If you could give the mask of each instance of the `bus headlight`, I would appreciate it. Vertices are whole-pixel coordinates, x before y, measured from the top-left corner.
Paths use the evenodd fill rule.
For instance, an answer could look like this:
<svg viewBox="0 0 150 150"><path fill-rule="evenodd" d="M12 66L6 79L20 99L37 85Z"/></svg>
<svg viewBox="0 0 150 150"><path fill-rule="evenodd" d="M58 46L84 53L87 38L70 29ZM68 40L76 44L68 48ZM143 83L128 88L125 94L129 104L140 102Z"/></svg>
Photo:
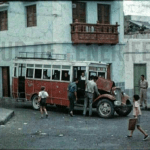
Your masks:
<svg viewBox="0 0 150 150"><path fill-rule="evenodd" d="M113 103L117 106L120 106L121 104L121 102L120 101L116 101Z"/></svg>

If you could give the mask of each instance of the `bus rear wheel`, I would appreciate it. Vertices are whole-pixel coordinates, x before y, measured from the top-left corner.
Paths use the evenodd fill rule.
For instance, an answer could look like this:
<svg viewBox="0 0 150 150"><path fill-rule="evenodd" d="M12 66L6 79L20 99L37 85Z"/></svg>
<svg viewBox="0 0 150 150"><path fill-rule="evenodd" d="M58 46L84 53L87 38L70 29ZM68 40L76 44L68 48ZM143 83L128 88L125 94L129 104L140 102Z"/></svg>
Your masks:
<svg viewBox="0 0 150 150"><path fill-rule="evenodd" d="M33 109L38 110L40 107L38 100L38 95L34 95L32 99L32 103Z"/></svg>

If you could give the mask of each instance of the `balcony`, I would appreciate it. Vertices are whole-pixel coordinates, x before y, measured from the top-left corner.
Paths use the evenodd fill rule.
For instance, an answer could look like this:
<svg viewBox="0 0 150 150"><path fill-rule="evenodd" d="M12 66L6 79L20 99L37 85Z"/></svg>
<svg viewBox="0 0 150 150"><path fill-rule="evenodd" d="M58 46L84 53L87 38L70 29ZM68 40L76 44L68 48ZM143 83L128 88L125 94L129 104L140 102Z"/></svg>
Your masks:
<svg viewBox="0 0 150 150"><path fill-rule="evenodd" d="M77 19L76 19L75 23L71 24L71 36L73 44L98 44L100 45L105 44L109 44L114 45L118 43L119 42L118 37L118 23L116 23L116 25L103 24L99 24L99 22L97 22L97 24L79 23Z"/></svg>

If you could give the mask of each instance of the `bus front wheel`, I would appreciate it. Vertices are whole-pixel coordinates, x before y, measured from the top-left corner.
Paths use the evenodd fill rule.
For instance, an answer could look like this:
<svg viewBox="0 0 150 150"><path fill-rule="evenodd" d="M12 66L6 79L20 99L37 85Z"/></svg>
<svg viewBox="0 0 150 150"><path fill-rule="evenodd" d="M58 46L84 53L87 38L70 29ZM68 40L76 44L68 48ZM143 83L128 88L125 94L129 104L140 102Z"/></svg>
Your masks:
<svg viewBox="0 0 150 150"><path fill-rule="evenodd" d="M38 110L40 107L38 100L38 95L34 95L32 99L32 105L34 109Z"/></svg>
<svg viewBox="0 0 150 150"><path fill-rule="evenodd" d="M109 118L113 117L114 113L114 108L113 104L110 100L106 99L102 99L104 100L100 100L97 105L97 111L99 116L103 118Z"/></svg>

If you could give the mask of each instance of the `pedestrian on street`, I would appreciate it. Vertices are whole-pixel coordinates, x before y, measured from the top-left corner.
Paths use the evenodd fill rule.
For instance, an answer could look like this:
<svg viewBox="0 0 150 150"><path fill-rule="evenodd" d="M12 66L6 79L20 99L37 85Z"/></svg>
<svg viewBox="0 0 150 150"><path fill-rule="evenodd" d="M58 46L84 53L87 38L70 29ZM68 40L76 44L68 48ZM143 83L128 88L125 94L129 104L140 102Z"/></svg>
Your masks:
<svg viewBox="0 0 150 150"><path fill-rule="evenodd" d="M140 88L140 106L143 107L143 100L145 104L145 109L147 109L147 94L148 82L145 80L144 75L141 75Z"/></svg>
<svg viewBox="0 0 150 150"><path fill-rule="evenodd" d="M41 91L40 91L38 96L39 96L38 102L40 103L40 106L41 118L43 118L43 110L45 112L46 118L48 118L48 114L46 108L46 99L49 95L48 94L45 90L45 87L41 87Z"/></svg>
<svg viewBox="0 0 150 150"><path fill-rule="evenodd" d="M142 115L140 107L139 98L140 100L139 95L134 95L133 98L133 114L134 118L138 119L137 120L136 124L137 128L140 132L144 134L144 139L142 140L145 140L149 137L147 133L145 133L145 131L141 128L140 124L141 120L141 115ZM134 130L131 130L130 136L129 134L127 137L132 137Z"/></svg>
<svg viewBox="0 0 150 150"><path fill-rule="evenodd" d="M78 100L77 95L77 85L76 84L78 83L78 79L76 78L75 77L74 82L70 83L68 87L69 94L68 97L70 102L70 106L69 113L72 118L74 115L73 116L74 104L75 99L77 101Z"/></svg>
<svg viewBox="0 0 150 150"><path fill-rule="evenodd" d="M98 90L97 86L95 82L96 82L98 78L95 76L90 77L93 79L89 81L89 79L86 83L85 93L84 106L83 115L86 116L87 108L88 100L89 102L89 116L92 116L92 105L94 94L95 91L97 94L97 95L101 95L100 94L98 91Z"/></svg>

